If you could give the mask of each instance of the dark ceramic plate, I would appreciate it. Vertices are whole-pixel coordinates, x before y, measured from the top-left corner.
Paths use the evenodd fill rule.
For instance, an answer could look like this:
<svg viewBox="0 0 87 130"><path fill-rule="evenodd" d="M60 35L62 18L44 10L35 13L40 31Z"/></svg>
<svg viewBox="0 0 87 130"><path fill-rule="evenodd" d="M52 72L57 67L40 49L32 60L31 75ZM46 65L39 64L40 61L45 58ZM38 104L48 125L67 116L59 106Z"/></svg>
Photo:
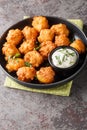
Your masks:
<svg viewBox="0 0 87 130"><path fill-rule="evenodd" d="M67 73L57 73L56 71L55 81L53 83L47 84L42 84L37 81L36 80L30 83L28 82L23 82L18 80L16 74L14 73L10 73L6 70L5 66L6 64L6 60L5 62L4 57L2 53L2 47L6 40L5 40L9 29L15 29L17 28L22 29L27 25L31 26L32 20L32 18L28 18L28 19L23 20L19 22L12 26L7 30L5 32L2 36L0 40L0 60L1 68L3 69L7 76L8 76L20 84L25 86L38 89L41 88L41 89L44 88L49 88L58 86L62 85L75 78L81 71L85 66L87 59L87 52L84 54L80 55L80 59L78 65L79 66L77 66L73 69L74 70ZM54 24L62 23L66 24L66 25L68 28L70 32L70 33L69 37L71 41L75 40L77 37L81 39L82 39L82 40L86 46L87 48L87 40L85 34L77 27L73 24L64 19L56 17L48 17L47 15L47 18L49 22L49 24L50 26Z"/></svg>

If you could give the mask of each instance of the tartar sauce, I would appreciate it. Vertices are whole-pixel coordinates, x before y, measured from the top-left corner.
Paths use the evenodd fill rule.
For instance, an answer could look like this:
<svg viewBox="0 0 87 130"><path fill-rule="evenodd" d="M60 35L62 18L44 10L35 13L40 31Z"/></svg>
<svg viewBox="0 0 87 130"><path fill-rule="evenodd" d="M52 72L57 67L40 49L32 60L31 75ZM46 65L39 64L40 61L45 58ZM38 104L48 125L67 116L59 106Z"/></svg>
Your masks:
<svg viewBox="0 0 87 130"><path fill-rule="evenodd" d="M63 48L56 50L52 55L52 61L55 66L61 68L66 68L70 67L76 62L77 58L77 57L76 53L72 50L68 48Z"/></svg>

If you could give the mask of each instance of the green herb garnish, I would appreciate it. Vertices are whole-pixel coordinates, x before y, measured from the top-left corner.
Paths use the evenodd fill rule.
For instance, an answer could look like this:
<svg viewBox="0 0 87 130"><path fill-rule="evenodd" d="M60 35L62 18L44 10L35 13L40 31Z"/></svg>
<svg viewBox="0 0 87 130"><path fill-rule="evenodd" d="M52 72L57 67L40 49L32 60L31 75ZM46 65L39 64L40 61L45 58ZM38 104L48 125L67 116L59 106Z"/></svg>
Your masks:
<svg viewBox="0 0 87 130"><path fill-rule="evenodd" d="M61 66L62 62L63 61L61 61L59 56L55 56L55 57L58 61L58 62Z"/></svg>
<svg viewBox="0 0 87 130"><path fill-rule="evenodd" d="M19 63L19 59L17 58L15 59L17 63Z"/></svg>
<svg viewBox="0 0 87 130"><path fill-rule="evenodd" d="M73 52L71 53L67 50L66 49L67 55L68 56L70 55L73 56L76 54Z"/></svg>
<svg viewBox="0 0 87 130"><path fill-rule="evenodd" d="M13 59L21 57L21 54L20 53L16 53L13 57Z"/></svg>
<svg viewBox="0 0 87 130"><path fill-rule="evenodd" d="M37 47L33 49L35 49L36 50L37 52L40 48L40 46Z"/></svg>
<svg viewBox="0 0 87 130"><path fill-rule="evenodd" d="M64 55L62 59L62 61L68 60L66 58L66 55Z"/></svg>
<svg viewBox="0 0 87 130"><path fill-rule="evenodd" d="M72 56L74 56L76 54L74 53L68 53Z"/></svg>
<svg viewBox="0 0 87 130"><path fill-rule="evenodd" d="M70 64L74 64L73 60L72 62L71 60Z"/></svg>
<svg viewBox="0 0 87 130"><path fill-rule="evenodd" d="M30 67L32 67L32 64L28 62L25 62L25 66Z"/></svg>

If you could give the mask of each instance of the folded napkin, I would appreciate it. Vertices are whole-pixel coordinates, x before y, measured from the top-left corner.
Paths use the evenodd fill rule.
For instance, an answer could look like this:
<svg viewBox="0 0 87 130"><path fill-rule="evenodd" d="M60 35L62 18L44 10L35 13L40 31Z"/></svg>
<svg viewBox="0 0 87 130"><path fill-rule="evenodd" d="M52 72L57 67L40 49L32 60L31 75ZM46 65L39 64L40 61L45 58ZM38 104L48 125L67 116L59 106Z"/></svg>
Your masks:
<svg viewBox="0 0 87 130"><path fill-rule="evenodd" d="M74 81L71 81L65 84L66 85L58 86L59 87L55 86L54 88L46 89L36 89L27 87L19 84L12 80L11 78L7 77L6 78L4 85L5 86L11 88L23 90L32 92L36 92L41 93L50 94L64 96L69 96L70 95L70 91L72 86L72 82ZM83 21L79 19L69 19L67 20L73 23L79 27L81 30L83 27ZM29 18L26 16L24 16L24 18Z"/></svg>

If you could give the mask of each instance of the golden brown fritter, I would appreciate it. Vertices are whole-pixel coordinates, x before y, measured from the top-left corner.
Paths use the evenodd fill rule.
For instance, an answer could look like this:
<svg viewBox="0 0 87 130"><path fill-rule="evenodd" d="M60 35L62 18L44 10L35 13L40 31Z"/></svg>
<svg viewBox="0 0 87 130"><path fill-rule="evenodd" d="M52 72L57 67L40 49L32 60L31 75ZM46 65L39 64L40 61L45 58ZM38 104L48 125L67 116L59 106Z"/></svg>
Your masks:
<svg viewBox="0 0 87 130"><path fill-rule="evenodd" d="M49 41L47 41L40 44L40 49L39 50L40 54L45 58L43 59L47 59L50 52L55 48L56 48L56 46L53 42Z"/></svg>
<svg viewBox="0 0 87 130"><path fill-rule="evenodd" d="M61 23L54 25L52 25L51 30L57 35L62 35L63 34L67 36L69 35L69 31L66 25Z"/></svg>
<svg viewBox="0 0 87 130"><path fill-rule="evenodd" d="M70 40L69 39L66 35L62 34L64 35L55 36L55 44L58 46L68 46L70 44Z"/></svg>
<svg viewBox="0 0 87 130"><path fill-rule="evenodd" d="M31 67L21 67L21 69L20 67L16 73L18 77L18 79L22 81L27 81L25 82L33 80L36 74L36 72L35 68Z"/></svg>
<svg viewBox="0 0 87 130"><path fill-rule="evenodd" d="M32 39L36 40L38 33L36 30L37 29L32 28L34 27L25 26L23 30L22 31L26 40L28 40Z"/></svg>
<svg viewBox="0 0 87 130"><path fill-rule="evenodd" d="M32 25L39 33L42 29L48 29L49 28L48 21L46 18L47 17L41 16L36 16L33 18Z"/></svg>
<svg viewBox="0 0 87 130"><path fill-rule="evenodd" d="M9 72L16 71L21 67L24 66L24 60L20 58L13 58L15 59L12 58L10 59L9 59L7 64L6 67Z"/></svg>
<svg viewBox="0 0 87 130"><path fill-rule="evenodd" d="M43 62L43 58L40 53L35 50L31 51L29 51L29 52L25 54L24 59L25 62L29 62L33 67L39 67L39 65Z"/></svg>
<svg viewBox="0 0 87 130"><path fill-rule="evenodd" d="M29 39L31 40L27 40L22 43L19 48L19 50L22 54L26 54L27 52L32 51L35 47L35 43L33 39Z"/></svg>
<svg viewBox="0 0 87 130"><path fill-rule="evenodd" d="M86 48L83 42L81 41L83 40L78 39L76 40L72 43L69 45L74 48L80 53L84 53Z"/></svg>
<svg viewBox="0 0 87 130"><path fill-rule="evenodd" d="M2 49L2 53L5 55L5 60L8 60L8 58L14 56L16 54L20 54L18 50L13 44L8 44L7 42L3 45Z"/></svg>
<svg viewBox="0 0 87 130"><path fill-rule="evenodd" d="M39 71L36 72L36 76L38 80L42 83L49 84L47 83L52 83L54 80L55 73L52 68L53 67L48 66L50 67L41 67Z"/></svg>
<svg viewBox="0 0 87 130"><path fill-rule="evenodd" d="M21 41L23 38L23 34L21 30L19 29L13 29L9 30L9 31L7 35L6 39L9 44L18 45Z"/></svg>
<svg viewBox="0 0 87 130"><path fill-rule="evenodd" d="M38 41L41 43L47 41L52 41L54 37L54 35L53 31L52 31L49 29L44 29L40 31L40 35L38 37Z"/></svg>

